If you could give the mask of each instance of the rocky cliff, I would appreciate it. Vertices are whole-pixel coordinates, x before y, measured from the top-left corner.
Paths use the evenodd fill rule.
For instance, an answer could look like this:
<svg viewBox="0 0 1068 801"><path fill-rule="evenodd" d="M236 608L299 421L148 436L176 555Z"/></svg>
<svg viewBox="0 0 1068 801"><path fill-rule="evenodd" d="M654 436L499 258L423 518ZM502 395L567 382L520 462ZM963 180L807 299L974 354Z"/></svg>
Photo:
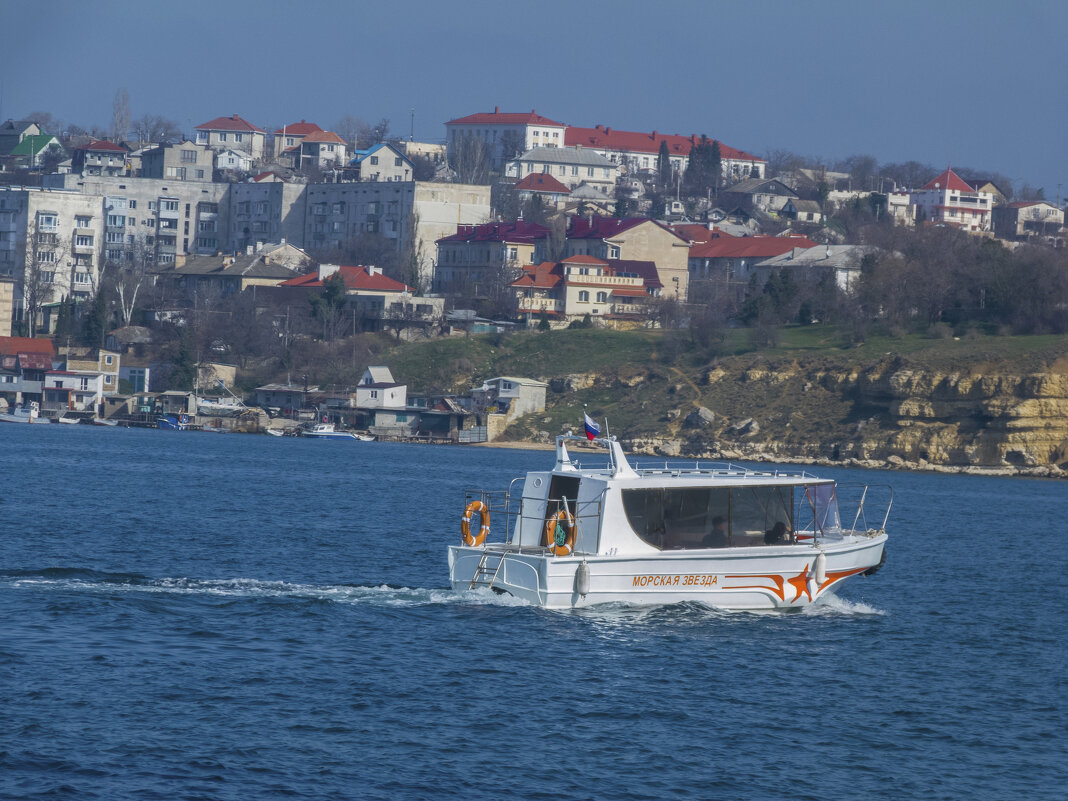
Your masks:
<svg viewBox="0 0 1068 801"><path fill-rule="evenodd" d="M570 376L564 381L568 389L608 389L635 395L638 408L661 407L661 398L670 402L655 426L637 426L650 434L634 431L629 447L639 452L704 458L776 460L926 468L938 470L1068 476L1068 370L1016 374L1002 366L994 369L976 367L947 372L911 365L899 358L890 356L877 364L853 368L795 361L780 363L726 362L705 370L699 382L676 370L643 372L632 368L613 376Z"/></svg>

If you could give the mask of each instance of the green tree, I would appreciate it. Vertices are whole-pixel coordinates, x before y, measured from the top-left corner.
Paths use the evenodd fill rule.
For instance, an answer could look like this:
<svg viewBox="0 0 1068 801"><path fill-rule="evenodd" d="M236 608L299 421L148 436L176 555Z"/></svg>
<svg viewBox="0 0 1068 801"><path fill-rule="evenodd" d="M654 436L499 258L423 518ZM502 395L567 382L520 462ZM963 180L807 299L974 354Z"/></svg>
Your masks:
<svg viewBox="0 0 1068 801"><path fill-rule="evenodd" d="M332 341L338 334L342 313L347 301L346 285L343 278L339 272L335 272L322 282L322 291L310 299L313 317L321 322L322 328L322 338L326 341Z"/></svg>
<svg viewBox="0 0 1068 801"><path fill-rule="evenodd" d="M657 161L657 185L663 192L670 184L672 173L669 150L665 139L661 141Z"/></svg>

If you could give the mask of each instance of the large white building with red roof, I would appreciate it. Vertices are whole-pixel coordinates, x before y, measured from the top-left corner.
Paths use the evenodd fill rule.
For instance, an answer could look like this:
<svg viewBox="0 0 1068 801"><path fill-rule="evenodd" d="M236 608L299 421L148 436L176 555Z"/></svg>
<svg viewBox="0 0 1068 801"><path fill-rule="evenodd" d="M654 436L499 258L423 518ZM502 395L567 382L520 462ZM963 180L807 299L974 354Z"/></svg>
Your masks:
<svg viewBox="0 0 1068 801"><path fill-rule="evenodd" d="M598 125L593 128L570 126L566 128L565 145L570 147L579 146L595 152L620 165L628 173L636 173L646 170L656 171L661 143L666 143L673 171L680 173L685 172L691 149L702 140L698 135L667 135L654 130L650 133L625 131ZM729 179L764 177L766 170L766 160L729 146L720 141L721 161L724 176Z"/></svg>
<svg viewBox="0 0 1068 801"><path fill-rule="evenodd" d="M219 117L195 127L197 143L221 150L232 149L246 151L255 161L264 157L266 134L264 130L233 113L231 117Z"/></svg>
<svg viewBox="0 0 1068 801"><path fill-rule="evenodd" d="M955 227L971 233L983 233L991 230L992 222L993 195L989 192L977 191L948 167L944 172L920 189L910 192L911 205L915 207L916 221Z"/></svg>
<svg viewBox="0 0 1068 801"><path fill-rule="evenodd" d="M451 158L466 136L484 143L490 153L491 169L502 170L505 162L535 147L561 147L564 143L566 126L538 114L533 110L528 113L515 113L501 112L498 106L490 113L476 113L452 120L446 123L447 152Z"/></svg>

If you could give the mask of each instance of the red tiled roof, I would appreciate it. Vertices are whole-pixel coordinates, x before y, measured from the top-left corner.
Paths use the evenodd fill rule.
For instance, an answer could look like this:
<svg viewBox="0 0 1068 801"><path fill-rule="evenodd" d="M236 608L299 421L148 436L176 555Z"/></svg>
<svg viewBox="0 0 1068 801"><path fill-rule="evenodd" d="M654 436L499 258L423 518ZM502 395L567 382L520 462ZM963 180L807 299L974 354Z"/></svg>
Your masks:
<svg viewBox="0 0 1068 801"><path fill-rule="evenodd" d="M5 355L29 353L47 354L50 358L54 353L53 340L45 338L11 337L0 336L0 355Z"/></svg>
<svg viewBox="0 0 1068 801"><path fill-rule="evenodd" d="M712 239L723 237L731 237L731 235L714 228L710 229L706 225L696 224L677 224L667 226L680 236L694 243L701 243L706 242Z"/></svg>
<svg viewBox="0 0 1068 801"><path fill-rule="evenodd" d="M937 189L970 192L976 191L955 173L949 168L923 187L923 190Z"/></svg>
<svg viewBox="0 0 1068 801"><path fill-rule="evenodd" d="M126 153L126 149L119 145L105 140L93 140L87 144L76 148L77 150L94 151L100 151Z"/></svg>
<svg viewBox="0 0 1068 801"><path fill-rule="evenodd" d="M217 131L224 131L257 132L264 133L263 129L256 126L243 119L239 115L235 114L230 117L220 117L195 127L196 130Z"/></svg>
<svg viewBox="0 0 1068 801"><path fill-rule="evenodd" d="M317 142L330 143L346 145L346 141L332 131L316 131L304 136L303 143Z"/></svg>
<svg viewBox="0 0 1068 801"><path fill-rule="evenodd" d="M600 217L576 217L571 218L566 235L566 239L608 239L644 223L651 223L678 237L684 241L689 241L670 228L654 220L640 217L630 218Z"/></svg>
<svg viewBox="0 0 1068 801"><path fill-rule="evenodd" d="M572 190L552 176L546 173L531 173L516 184L515 189L522 191L527 191L564 194L570 194Z"/></svg>
<svg viewBox="0 0 1068 801"><path fill-rule="evenodd" d="M644 297L648 295L644 290L635 288L613 288L611 295L615 296L630 297Z"/></svg>
<svg viewBox="0 0 1068 801"><path fill-rule="evenodd" d="M646 288L662 288L663 284L659 277L655 262L646 260L637 260L609 259L609 264L614 274L631 273L639 275L643 280Z"/></svg>
<svg viewBox="0 0 1068 801"><path fill-rule="evenodd" d="M562 270L552 262L543 262L536 265L523 265L523 276L511 283L511 286L521 288L539 288L550 289L562 282Z"/></svg>
<svg viewBox="0 0 1068 801"><path fill-rule="evenodd" d="M255 182L260 182L264 180L273 176L278 178L284 182L284 177L282 174L275 171L267 171L261 173L254 176L252 180Z"/></svg>
<svg viewBox="0 0 1068 801"><path fill-rule="evenodd" d="M305 136L309 134L323 130L321 127L313 123L307 123L304 119L298 123L290 124L275 131L274 135L282 135Z"/></svg>
<svg viewBox="0 0 1068 801"><path fill-rule="evenodd" d="M599 125L593 128L583 128L569 125L565 132L565 146L581 146L613 151L644 152L658 155L661 142L666 142L670 156L688 156L692 147L700 142L700 137L696 135L687 136L662 134L655 131L648 133L615 130L611 128ZM721 158L726 159L764 163L765 160L734 148L720 142Z"/></svg>
<svg viewBox="0 0 1068 801"><path fill-rule="evenodd" d="M50 354L40 353L32 353L20 352L18 355L19 362L24 369L41 369L46 370L52 367L52 358Z"/></svg>
<svg viewBox="0 0 1068 801"><path fill-rule="evenodd" d="M340 266L337 272L341 275L347 289L354 290L381 291L401 292L412 291L411 287L378 273L371 274L366 266ZM279 286L284 287L296 287L313 288L323 286L317 270L282 282Z"/></svg>
<svg viewBox="0 0 1068 801"><path fill-rule="evenodd" d="M492 113L477 113L448 121L445 125L460 124L496 124L517 125L524 124L531 125L535 124L549 126L564 127L563 123L558 123L538 114L533 110L528 113L501 113L498 106Z"/></svg>
<svg viewBox="0 0 1068 801"><path fill-rule="evenodd" d="M502 222L477 225L460 225L456 234L440 238L436 242L504 242L531 243L549 236L549 229L541 225L521 220L513 222Z"/></svg>
<svg viewBox="0 0 1068 801"><path fill-rule="evenodd" d="M763 259L783 255L796 247L805 248L816 247L817 243L803 236L774 237L768 236L753 236L716 239L690 246L689 258L730 258Z"/></svg>

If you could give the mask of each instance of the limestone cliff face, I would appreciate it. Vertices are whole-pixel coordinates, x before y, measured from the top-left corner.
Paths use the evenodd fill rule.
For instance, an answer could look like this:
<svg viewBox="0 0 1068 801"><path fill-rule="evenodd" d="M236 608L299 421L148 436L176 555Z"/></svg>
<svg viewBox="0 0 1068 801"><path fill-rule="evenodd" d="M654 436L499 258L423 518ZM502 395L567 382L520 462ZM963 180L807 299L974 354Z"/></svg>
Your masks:
<svg viewBox="0 0 1068 801"><path fill-rule="evenodd" d="M821 369L795 363L767 367L719 366L706 372L697 398L666 415L670 436L635 440L633 448L667 456L682 454L714 458L762 458L920 466L924 467L979 468L1060 476L1068 466L1068 376L1061 373L942 372L912 367L895 358L861 369ZM706 408L709 414L693 415L694 407Z"/></svg>

